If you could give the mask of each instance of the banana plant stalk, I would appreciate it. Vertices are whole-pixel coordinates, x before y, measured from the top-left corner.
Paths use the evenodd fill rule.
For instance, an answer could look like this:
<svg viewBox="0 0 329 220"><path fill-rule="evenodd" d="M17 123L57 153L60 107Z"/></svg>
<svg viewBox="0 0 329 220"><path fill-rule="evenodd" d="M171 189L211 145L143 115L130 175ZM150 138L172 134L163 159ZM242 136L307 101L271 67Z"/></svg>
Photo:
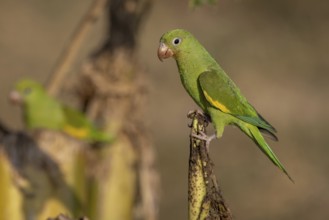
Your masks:
<svg viewBox="0 0 329 220"><path fill-rule="evenodd" d="M201 220L208 219L231 220L232 216L230 210L225 202L216 178L214 172L213 163L209 156L208 152L207 141L199 138L200 135L206 133L206 128L209 121L208 117L199 111L194 111L188 114L188 117L192 119L191 127L190 144L189 169L188 174L188 210L189 220Z"/></svg>

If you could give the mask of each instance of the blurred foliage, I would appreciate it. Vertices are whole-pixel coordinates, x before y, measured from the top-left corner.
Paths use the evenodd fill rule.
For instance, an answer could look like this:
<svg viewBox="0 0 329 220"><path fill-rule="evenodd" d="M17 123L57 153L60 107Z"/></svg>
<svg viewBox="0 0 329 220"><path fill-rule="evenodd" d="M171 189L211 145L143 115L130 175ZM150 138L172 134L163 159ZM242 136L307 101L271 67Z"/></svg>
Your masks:
<svg viewBox="0 0 329 220"><path fill-rule="evenodd" d="M149 139L142 115L144 110L143 103L147 94L143 76L144 71L139 68L133 58L139 25L148 13L151 4L149 0L134 1L126 0L112 0L105 6L106 0L95 0L76 29L74 36L60 58L60 66L53 74L47 89L52 88L47 93L37 81L21 81L11 96L22 101L22 114L27 132L10 131L0 124L0 139L4 156L0 164L0 170L3 174L2 185L4 190L17 188L19 192L9 190L6 197L0 196L0 208L3 214L0 218L18 220L23 219L40 220L63 213L76 217L82 214L96 220L119 219L142 219L155 220L157 216L157 173L154 167L153 147ZM91 24L106 10L111 11L105 16L108 24L105 28L106 38L101 49L92 55L92 59L84 61L83 68L75 74L67 77L74 56L82 45L82 41ZM55 96L71 96L78 108L83 110L86 114L64 107L48 96L50 92ZM63 120L62 115L67 120L72 119L68 124L75 131L90 125L90 135L96 138L79 138L71 132L65 133L67 121ZM96 130L89 121L89 118L95 121L102 121L103 131ZM108 138L112 130L117 136L113 142ZM55 123L49 127L49 120ZM37 124L29 124L37 119ZM6 205L4 199L10 200Z"/></svg>
<svg viewBox="0 0 329 220"><path fill-rule="evenodd" d="M25 133L9 131L1 138L0 143L2 171L1 188L7 192L8 196L0 197L2 199L7 199L5 205L1 205L1 219L8 219L12 214L16 216L9 219L45 219L55 214L63 212L73 215L79 215L84 209L83 205L85 201L84 175L82 166L77 161L81 155L80 143L64 135L58 133L44 130L36 133L31 137Z"/></svg>
<svg viewBox="0 0 329 220"><path fill-rule="evenodd" d="M0 188L1 192L0 193L0 219L24 219L23 216L23 212L16 211L21 209L22 201L22 196L17 188L12 182L12 175L14 171L11 167L7 157L5 155L2 149L1 148L0 155Z"/></svg>

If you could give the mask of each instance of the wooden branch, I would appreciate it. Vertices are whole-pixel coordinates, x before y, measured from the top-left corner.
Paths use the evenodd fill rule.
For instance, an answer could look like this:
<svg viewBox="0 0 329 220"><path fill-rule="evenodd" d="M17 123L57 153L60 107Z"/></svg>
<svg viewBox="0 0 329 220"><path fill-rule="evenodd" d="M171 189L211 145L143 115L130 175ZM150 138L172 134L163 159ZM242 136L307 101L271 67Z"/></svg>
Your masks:
<svg viewBox="0 0 329 220"><path fill-rule="evenodd" d="M99 17L102 13L108 0L94 0L85 15L80 22L73 34L67 45L64 49L62 53L59 57L58 63L56 64L48 82L48 91L50 95L56 96L59 90L63 80L68 71L76 57L78 52L81 47L81 45L95 22Z"/></svg>
<svg viewBox="0 0 329 220"><path fill-rule="evenodd" d="M189 114L188 117L192 119L191 129L190 146L189 168L188 183L188 191L189 213L189 220L201 220L205 219L218 220L232 220L232 215L221 193L221 190L217 182L214 172L214 166L209 156L205 141L192 136L192 134L199 135L202 133L206 134L206 128L208 124L208 120L205 115L197 111Z"/></svg>

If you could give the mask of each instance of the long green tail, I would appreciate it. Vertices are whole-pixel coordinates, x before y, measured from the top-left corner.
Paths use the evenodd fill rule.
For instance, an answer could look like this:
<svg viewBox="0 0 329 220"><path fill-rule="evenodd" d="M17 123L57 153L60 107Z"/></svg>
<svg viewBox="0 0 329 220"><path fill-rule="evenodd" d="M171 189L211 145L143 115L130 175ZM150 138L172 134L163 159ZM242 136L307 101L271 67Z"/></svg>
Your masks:
<svg viewBox="0 0 329 220"><path fill-rule="evenodd" d="M239 126L241 129L242 130L258 145L261 150L274 164L275 165L286 174L291 181L294 182L294 181L290 175L288 173L277 157L266 142L264 138L261 133L257 127L250 124L244 123L242 124L244 125L240 124Z"/></svg>

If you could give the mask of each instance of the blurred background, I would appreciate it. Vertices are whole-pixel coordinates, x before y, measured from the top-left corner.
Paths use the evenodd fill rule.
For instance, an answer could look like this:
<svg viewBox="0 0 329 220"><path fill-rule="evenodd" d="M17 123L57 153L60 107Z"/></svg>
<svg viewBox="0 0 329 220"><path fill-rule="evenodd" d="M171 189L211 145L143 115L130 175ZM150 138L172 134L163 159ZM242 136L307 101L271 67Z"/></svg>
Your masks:
<svg viewBox="0 0 329 220"><path fill-rule="evenodd" d="M236 219L324 219L329 216L329 172L329 137L326 133L329 123L329 75L329 62L328 58L329 44L329 3L323 0L307 1L280 0L276 1L248 0L219 0L216 5L192 9L188 7L188 1L154 1L153 8L139 34L138 53L139 62L147 71L150 85L149 106L145 119L149 125L156 150L157 164L161 177L161 196L160 219L187 219L187 176L189 149L189 121L186 116L188 111L197 108L181 86L175 62L170 59L161 64L156 55L159 39L164 32L174 28L183 28L192 32L216 59L240 88L242 92L263 116L278 130L279 142L268 141L295 181L295 185L269 161L241 131L233 127L226 128L223 138L211 143L211 156L215 164L216 174L225 197ZM46 81L60 53L74 29L91 2L90 0L52 1L32 0L28 1L8 0L0 0L0 93L0 119L11 128L18 130L23 128L19 109L9 104L7 96L16 80L26 77L36 79L42 83ZM91 52L98 48L102 40L104 23L101 19L88 37L72 70L72 75Z"/></svg>

